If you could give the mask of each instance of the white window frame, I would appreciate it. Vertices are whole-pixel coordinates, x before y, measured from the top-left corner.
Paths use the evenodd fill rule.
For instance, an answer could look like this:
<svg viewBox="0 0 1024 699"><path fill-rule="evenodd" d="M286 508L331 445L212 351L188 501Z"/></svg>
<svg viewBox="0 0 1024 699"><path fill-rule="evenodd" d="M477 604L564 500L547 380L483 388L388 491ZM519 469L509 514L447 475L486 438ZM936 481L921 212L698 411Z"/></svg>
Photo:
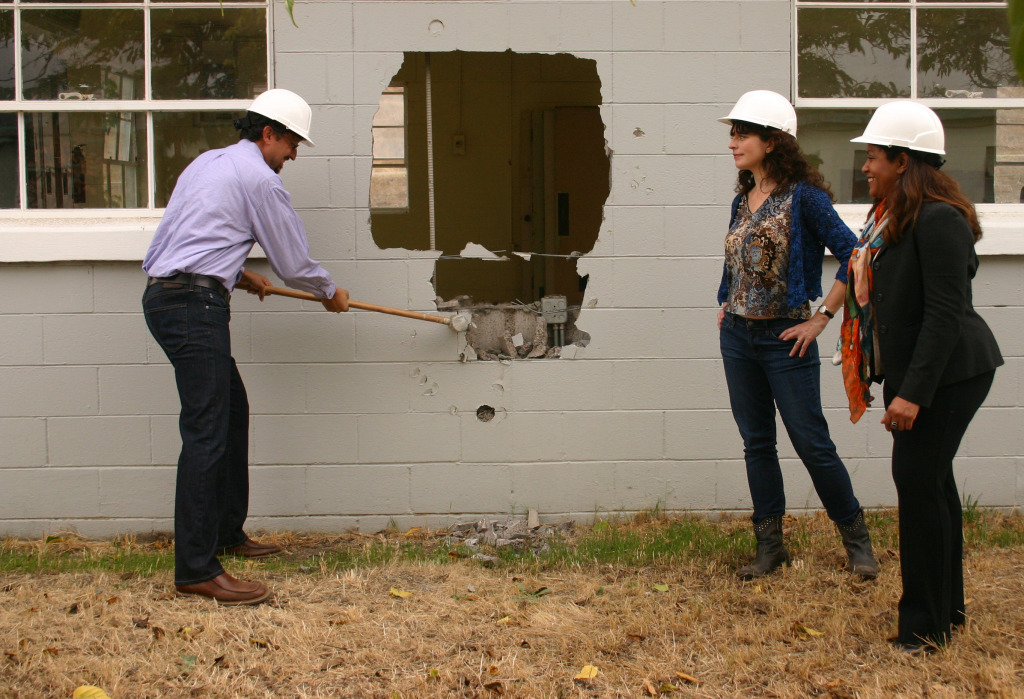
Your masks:
<svg viewBox="0 0 1024 699"><path fill-rule="evenodd" d="M85 2L67 3L14 1L0 5L0 10L14 10L14 36L20 37L20 9L132 9L144 11L144 63L145 99L134 100L25 100L17 88L13 100L0 101L0 112L17 114L19 209L0 209L0 262L107 261L141 261L165 209L155 207L155 147L153 135L153 114L161 112L198 112L217 111L244 112L252 101L248 99L201 100L150 100L152 59L150 27L152 9L254 8L263 5L266 21L268 87L274 85L273 36L274 9L272 0L181 2ZM148 199L146 208L122 209L27 209L27 181L23 174L26 155L24 114L32 112L94 112L133 112L143 114L146 120ZM21 86L22 59L19 45L15 44L14 59L16 88Z"/></svg>
<svg viewBox="0 0 1024 699"><path fill-rule="evenodd" d="M888 9L966 9L999 8L1006 10L1006 3L1001 0L990 2L972 2L905 0L890 2L869 2L865 0L835 0L831 1L791 0L792 30L791 34L793 103L797 109L873 109L895 98L808 98L799 96L799 37L798 8L883 10ZM977 246L978 253L985 255L1024 255L1024 204L1008 203L977 203L976 207L985 235ZM1024 108L1024 98L1000 98L988 97L975 99L967 98L928 98L915 100L933 109L1017 109ZM863 224L870 205L863 204L839 204L834 208L855 233ZM913 10L910 14L911 61L909 65L911 94L917 95L917 13Z"/></svg>

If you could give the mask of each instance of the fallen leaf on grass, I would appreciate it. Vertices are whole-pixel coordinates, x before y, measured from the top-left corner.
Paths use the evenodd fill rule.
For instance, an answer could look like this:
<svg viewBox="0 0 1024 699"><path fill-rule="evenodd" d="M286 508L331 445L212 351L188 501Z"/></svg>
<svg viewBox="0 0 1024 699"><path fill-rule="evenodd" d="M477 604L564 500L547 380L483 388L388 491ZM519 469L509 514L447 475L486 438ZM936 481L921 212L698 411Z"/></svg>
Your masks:
<svg viewBox="0 0 1024 699"><path fill-rule="evenodd" d="M514 624L509 616L506 616L496 621L495 620L495 624L504 625L509 625Z"/></svg>
<svg viewBox="0 0 1024 699"><path fill-rule="evenodd" d="M645 679L643 681L643 688L648 696L659 696L659 692L649 680Z"/></svg>
<svg viewBox="0 0 1024 699"><path fill-rule="evenodd" d="M677 678L681 679L687 682L694 684L698 684L699 682L697 678L688 674L677 671L675 674Z"/></svg>
<svg viewBox="0 0 1024 699"><path fill-rule="evenodd" d="M653 589L658 592L668 592L669 588L668 584L653 584Z"/></svg>
<svg viewBox="0 0 1024 699"><path fill-rule="evenodd" d="M799 622L795 622L793 627L795 631L799 634L816 637L826 635L822 632L814 629L803 625Z"/></svg>
<svg viewBox="0 0 1024 699"><path fill-rule="evenodd" d="M431 668L428 673L428 678L431 680L438 680L440 677L439 669L435 668Z"/></svg>
<svg viewBox="0 0 1024 699"><path fill-rule="evenodd" d="M645 640L645 635L637 633L626 633L627 637L637 640Z"/></svg>
<svg viewBox="0 0 1024 699"><path fill-rule="evenodd" d="M84 685L76 688L73 693L73 699L111 699L107 693L102 689L98 687L89 685Z"/></svg>
<svg viewBox="0 0 1024 699"><path fill-rule="evenodd" d="M503 685L501 681L494 681L483 684L484 689L497 694L503 694Z"/></svg>
<svg viewBox="0 0 1024 699"><path fill-rule="evenodd" d="M133 626L144 629L149 627L149 617L133 617L132 620Z"/></svg>
<svg viewBox="0 0 1024 699"><path fill-rule="evenodd" d="M59 650L54 647L49 647L42 650L43 655L49 655L56 656L59 654Z"/></svg>
<svg viewBox="0 0 1024 699"><path fill-rule="evenodd" d="M678 690L679 688L675 685L668 682L665 682L660 685L659 690L662 693L670 693Z"/></svg>
<svg viewBox="0 0 1024 699"><path fill-rule="evenodd" d="M249 640L251 644L261 648L277 650L279 647L270 641L265 639L255 638L250 638Z"/></svg>
<svg viewBox="0 0 1024 699"><path fill-rule="evenodd" d="M574 680L590 680L596 677L599 671L598 667L591 665L585 665L581 670L574 678Z"/></svg>
<svg viewBox="0 0 1024 699"><path fill-rule="evenodd" d="M390 590L390 594L395 597L404 599L412 596L414 594L412 592L403 590L393 587Z"/></svg>

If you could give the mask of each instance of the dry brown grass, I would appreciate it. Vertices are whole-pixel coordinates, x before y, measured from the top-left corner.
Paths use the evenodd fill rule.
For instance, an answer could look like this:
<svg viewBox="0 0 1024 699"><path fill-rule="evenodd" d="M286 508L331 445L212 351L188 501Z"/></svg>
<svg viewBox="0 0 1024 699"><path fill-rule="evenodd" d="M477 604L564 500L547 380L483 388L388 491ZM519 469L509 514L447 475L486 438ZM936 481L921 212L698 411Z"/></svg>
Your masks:
<svg viewBox="0 0 1024 699"><path fill-rule="evenodd" d="M760 583L737 582L727 561L693 559L683 564L636 568L570 565L548 570L535 566L485 568L467 559L444 564L392 564L343 572L273 572L256 563L229 562L230 569L244 576L269 580L275 593L271 602L255 608L226 608L202 599L173 597L169 573L146 577L99 573L48 575L0 573L0 697L68 697L79 684L101 685L114 699L149 697L639 697L657 692L670 697L1024 697L1024 550L971 550L966 561L969 622L949 648L923 658L896 653L885 640L893 634L899 585L898 560L883 551L883 575L872 583L853 581L842 569L838 543L823 517L813 517L806 526L820 530L824 543L801 551L796 565ZM318 546L358 545L356 538L320 540L280 535L293 555L304 555ZM600 672L590 681L573 680L584 665L596 665ZM405 599L391 595L391 588L414 593Z"/></svg>

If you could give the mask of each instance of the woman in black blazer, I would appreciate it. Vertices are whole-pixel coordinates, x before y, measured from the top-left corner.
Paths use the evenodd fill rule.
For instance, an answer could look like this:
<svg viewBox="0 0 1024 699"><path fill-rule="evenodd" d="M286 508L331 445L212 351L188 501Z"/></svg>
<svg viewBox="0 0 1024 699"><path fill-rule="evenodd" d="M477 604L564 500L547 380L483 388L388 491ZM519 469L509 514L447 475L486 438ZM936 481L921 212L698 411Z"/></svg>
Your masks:
<svg viewBox="0 0 1024 699"><path fill-rule="evenodd" d="M941 172L944 138L943 126L933 111L918 103L905 100L884 104L874 113L863 135L852 141L868 144L864 167L874 204L850 262L850 281L842 336L844 378L855 422L870 401L869 382L883 382L885 413L881 422L893 437L892 472L898 495L902 594L899 604L898 636L892 642L903 651L929 651L946 644L952 630L965 622L962 562L962 505L953 474L953 459L970 422L991 388L995 370L1003 361L991 330L973 308L971 283L979 265L974 245L982 234L975 210L953 179Z"/></svg>

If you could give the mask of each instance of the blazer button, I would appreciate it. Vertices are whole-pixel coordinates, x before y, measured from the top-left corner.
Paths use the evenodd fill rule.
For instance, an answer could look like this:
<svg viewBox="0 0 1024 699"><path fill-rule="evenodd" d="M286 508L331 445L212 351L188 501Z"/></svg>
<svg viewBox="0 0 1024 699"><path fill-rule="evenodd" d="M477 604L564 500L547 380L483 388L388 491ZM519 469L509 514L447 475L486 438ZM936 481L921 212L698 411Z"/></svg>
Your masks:
<svg viewBox="0 0 1024 699"><path fill-rule="evenodd" d="M875 271L876 270L880 269L880 263L876 261L872 263L872 267Z"/></svg>
<svg viewBox="0 0 1024 699"><path fill-rule="evenodd" d="M876 292L876 299L875 297L876 302L880 303L882 302L884 298L884 294L880 292Z"/></svg>
<svg viewBox="0 0 1024 699"><path fill-rule="evenodd" d="M879 326L879 333L882 334L886 334L887 332L887 326L883 324Z"/></svg>

